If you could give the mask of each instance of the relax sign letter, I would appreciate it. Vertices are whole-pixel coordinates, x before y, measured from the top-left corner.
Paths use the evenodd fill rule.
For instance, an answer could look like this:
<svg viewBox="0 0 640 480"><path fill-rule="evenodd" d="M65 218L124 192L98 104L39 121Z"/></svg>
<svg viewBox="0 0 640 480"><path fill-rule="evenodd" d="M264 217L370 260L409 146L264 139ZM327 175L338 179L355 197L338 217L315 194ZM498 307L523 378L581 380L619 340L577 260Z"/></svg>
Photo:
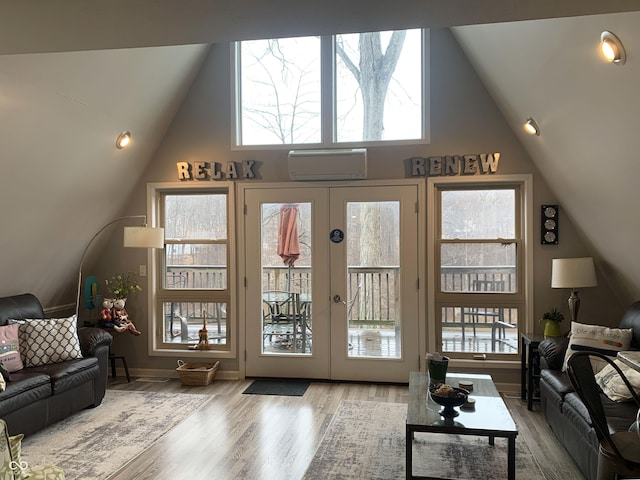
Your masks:
<svg viewBox="0 0 640 480"><path fill-rule="evenodd" d="M416 157L411 158L411 176L448 176L463 175L492 174L497 172L500 157L500 153L498 152L491 154L456 155L452 156Z"/></svg>
<svg viewBox="0 0 640 480"><path fill-rule="evenodd" d="M256 163L253 159L241 162L227 162L223 169L223 164L216 162L177 162L176 165L179 180L231 180L240 178L247 179L256 177L253 169Z"/></svg>

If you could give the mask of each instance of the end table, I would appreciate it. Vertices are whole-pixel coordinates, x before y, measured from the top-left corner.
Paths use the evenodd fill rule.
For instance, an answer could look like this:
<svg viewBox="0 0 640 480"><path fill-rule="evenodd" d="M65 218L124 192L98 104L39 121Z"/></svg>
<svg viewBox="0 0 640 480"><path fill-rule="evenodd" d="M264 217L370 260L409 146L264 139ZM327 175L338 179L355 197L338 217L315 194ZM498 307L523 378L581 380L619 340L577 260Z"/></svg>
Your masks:
<svg viewBox="0 0 640 480"><path fill-rule="evenodd" d="M521 332L521 399L527 401L527 406L528 410L533 410L533 401L539 401L539 397L535 396L535 391L538 386L538 382L540 377L540 362L538 350L538 344L546 338L541 334Z"/></svg>

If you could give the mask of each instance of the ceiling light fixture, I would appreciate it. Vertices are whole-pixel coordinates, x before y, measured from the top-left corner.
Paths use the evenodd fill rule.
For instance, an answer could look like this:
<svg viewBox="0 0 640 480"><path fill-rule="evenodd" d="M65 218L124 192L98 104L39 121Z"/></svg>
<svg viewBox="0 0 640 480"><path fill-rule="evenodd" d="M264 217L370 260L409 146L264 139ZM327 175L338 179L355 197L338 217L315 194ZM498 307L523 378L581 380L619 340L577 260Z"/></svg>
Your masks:
<svg viewBox="0 0 640 480"><path fill-rule="evenodd" d="M130 144L131 140L131 134L129 131L125 131L121 133L117 136L116 142L116 146L118 149L122 149L126 147Z"/></svg>
<svg viewBox="0 0 640 480"><path fill-rule="evenodd" d="M525 131L529 134L539 136L540 134L540 130L537 124L533 118L529 117L523 126Z"/></svg>
<svg viewBox="0 0 640 480"><path fill-rule="evenodd" d="M625 64L626 60L626 53L624 47L618 37L610 31L603 31L601 35L601 41L600 45L601 51L607 61L614 64L621 65Z"/></svg>

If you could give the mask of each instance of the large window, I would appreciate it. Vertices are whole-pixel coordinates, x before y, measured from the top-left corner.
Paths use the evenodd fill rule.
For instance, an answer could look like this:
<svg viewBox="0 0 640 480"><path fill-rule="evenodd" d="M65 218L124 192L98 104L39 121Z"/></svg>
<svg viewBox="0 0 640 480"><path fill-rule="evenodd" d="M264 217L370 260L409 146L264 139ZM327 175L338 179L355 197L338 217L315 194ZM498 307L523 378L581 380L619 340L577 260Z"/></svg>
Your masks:
<svg viewBox="0 0 640 480"><path fill-rule="evenodd" d="M381 141L424 141L426 137L426 104L423 91L426 91L426 44L424 30L415 30L359 33L322 37L302 37L238 42L235 46L236 70L236 142L237 146L300 145L314 145L357 144ZM322 68L329 64L333 68Z"/></svg>
<svg viewBox="0 0 640 480"><path fill-rule="evenodd" d="M438 213L434 256L437 260L436 285L437 348L452 356L462 358L480 354L497 358L517 354L519 346L519 331L524 328L525 296L523 285L524 256L522 198L523 185L517 184L484 185L480 184L464 185L443 184L437 188L435 198Z"/></svg>
<svg viewBox="0 0 640 480"><path fill-rule="evenodd" d="M230 349L231 327L229 249L229 196L227 188L193 189L174 189L169 188L155 190L155 205L160 226L165 227L165 249L157 253L156 264L155 312L156 324L156 349L172 350L193 348L199 341L201 330L206 326L210 350L226 351Z"/></svg>

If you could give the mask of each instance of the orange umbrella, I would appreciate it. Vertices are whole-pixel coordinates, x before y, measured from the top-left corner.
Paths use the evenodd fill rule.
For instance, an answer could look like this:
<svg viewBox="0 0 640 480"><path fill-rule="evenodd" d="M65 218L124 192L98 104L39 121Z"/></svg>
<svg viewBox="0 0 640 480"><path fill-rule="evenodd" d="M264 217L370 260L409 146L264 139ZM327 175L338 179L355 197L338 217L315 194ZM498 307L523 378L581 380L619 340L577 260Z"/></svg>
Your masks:
<svg viewBox="0 0 640 480"><path fill-rule="evenodd" d="M277 253L283 260L284 264L292 268L300 255L300 248L298 228L298 205L283 205L280 209L280 220L278 234L278 240Z"/></svg>

